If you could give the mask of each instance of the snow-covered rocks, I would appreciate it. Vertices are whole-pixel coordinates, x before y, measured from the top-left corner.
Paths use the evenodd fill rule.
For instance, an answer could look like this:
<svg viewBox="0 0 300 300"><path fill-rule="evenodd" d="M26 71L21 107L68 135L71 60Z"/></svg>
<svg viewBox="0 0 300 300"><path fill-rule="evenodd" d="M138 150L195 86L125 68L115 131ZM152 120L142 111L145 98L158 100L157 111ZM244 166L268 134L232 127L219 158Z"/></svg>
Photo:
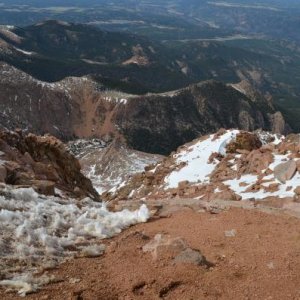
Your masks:
<svg viewBox="0 0 300 300"><path fill-rule="evenodd" d="M117 199L125 199L128 190L133 198L155 199L180 197L187 198L195 198L208 201L215 200L266 200L271 197L275 197L279 199L297 199L297 195L294 191L300 184L300 174L297 167L300 163L300 146L298 137L293 135L285 138L267 133L258 132L254 134L236 130L221 130L216 134L203 137L181 147L174 153L159 164L136 176L117 192Z"/></svg>
<svg viewBox="0 0 300 300"><path fill-rule="evenodd" d="M208 177L214 169L214 164L209 163L209 158L212 153L216 152L221 154L221 155L225 154L225 150L226 146L236 135L239 131L228 131L220 138L214 139L213 135L202 141L184 149L174 156L177 165L183 162L184 166L180 170L172 172L170 175L165 178L166 188L176 188L181 181L187 180L190 182L199 182L203 183L206 182L210 182Z"/></svg>

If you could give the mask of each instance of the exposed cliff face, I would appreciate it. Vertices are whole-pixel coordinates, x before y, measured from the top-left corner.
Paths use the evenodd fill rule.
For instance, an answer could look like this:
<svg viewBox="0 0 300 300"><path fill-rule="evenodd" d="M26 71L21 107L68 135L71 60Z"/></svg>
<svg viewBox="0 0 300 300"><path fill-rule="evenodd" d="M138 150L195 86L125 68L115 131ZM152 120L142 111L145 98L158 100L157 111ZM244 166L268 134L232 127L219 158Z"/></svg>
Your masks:
<svg viewBox="0 0 300 300"><path fill-rule="evenodd" d="M207 81L172 93L144 96L132 98L127 105L121 108L116 112L115 117L116 122L130 145L139 150L144 151L156 152L165 154L175 149L179 146L201 135L216 131L220 128L239 128L244 130L251 131L260 128L273 131L275 133L283 133L286 129L284 120L280 112L276 113L271 103L261 95L249 97L245 94L231 87L215 81Z"/></svg>
<svg viewBox="0 0 300 300"><path fill-rule="evenodd" d="M1 89L0 98L0 122L1 126L11 130L18 128L26 129L30 132L42 134L49 133L61 138L71 138L73 135L71 124L72 120L70 117L74 108L67 91L57 84L52 84L46 83L36 80L30 76L4 63L0 63L0 85Z"/></svg>
<svg viewBox="0 0 300 300"><path fill-rule="evenodd" d="M73 197L91 197L96 200L98 199L98 194L94 189L90 181L81 172L81 167L78 160L71 154L67 150L62 142L52 136L37 136L33 134L24 135L21 131L14 132L0 131L0 182L17 186L32 187L41 194L52 195L56 194L55 187Z"/></svg>
<svg viewBox="0 0 300 300"><path fill-rule="evenodd" d="M199 136L216 131L220 128L238 128L250 131L260 128L278 133L285 133L287 127L280 112L276 112L270 100L257 93L248 94L239 88L230 86L214 81L207 81L172 92L160 94L150 94L143 96L135 96L109 90L87 78L67 78L62 81L54 83L44 83L6 64L1 63L0 71L3 75L0 80L0 87L2 92L0 96L0 126L10 129L21 128L37 134L49 133L64 140L70 140L76 137L83 138L95 137L110 140L117 137L128 143L131 147L137 150L162 154L168 154L179 146Z"/></svg>

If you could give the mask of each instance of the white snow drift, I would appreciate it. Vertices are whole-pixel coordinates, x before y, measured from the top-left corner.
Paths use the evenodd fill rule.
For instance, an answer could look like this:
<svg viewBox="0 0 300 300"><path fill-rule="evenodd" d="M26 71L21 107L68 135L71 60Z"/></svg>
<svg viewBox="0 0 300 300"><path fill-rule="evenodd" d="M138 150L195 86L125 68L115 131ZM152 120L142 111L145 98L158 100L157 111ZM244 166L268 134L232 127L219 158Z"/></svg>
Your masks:
<svg viewBox="0 0 300 300"><path fill-rule="evenodd" d="M225 134L214 140L214 135L210 135L208 139L198 142L187 149L174 156L178 165L183 162L186 164L184 167L177 171L173 171L165 180L166 184L166 188L176 188L180 182L186 180L192 183L201 182L210 182L208 177L214 169L216 165L208 163L210 155L214 152L218 152L223 155L225 154L225 149L227 144L233 139L234 139L239 132L238 130L228 130Z"/></svg>
<svg viewBox="0 0 300 300"><path fill-rule="evenodd" d="M104 204L95 202L88 198L80 201L55 197L47 197L39 195L31 188L14 189L10 187L0 190L0 224L1 228L0 239L0 261L2 266L7 267L7 280L1 281L0 284L18 288L21 294L25 294L36 289L36 283L28 283L22 279L32 277L18 274L11 274L8 261L22 261L25 265L23 272L34 271L28 267L33 263L40 266L59 263L65 257L79 253L83 255L94 256L100 255L103 251L103 246L96 245L96 240L111 237L121 232L121 230L131 225L142 222L146 222L149 217L149 212L146 206L142 205L140 209L133 212L126 210L119 212L109 212Z"/></svg>

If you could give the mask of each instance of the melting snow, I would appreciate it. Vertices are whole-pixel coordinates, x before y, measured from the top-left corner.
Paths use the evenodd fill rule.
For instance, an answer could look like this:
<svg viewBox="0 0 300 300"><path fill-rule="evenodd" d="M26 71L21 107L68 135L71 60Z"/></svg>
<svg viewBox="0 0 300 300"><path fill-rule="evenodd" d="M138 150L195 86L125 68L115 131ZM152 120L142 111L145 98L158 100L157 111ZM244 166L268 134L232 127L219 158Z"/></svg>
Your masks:
<svg viewBox="0 0 300 300"><path fill-rule="evenodd" d="M190 147L185 151L181 153L174 156L176 159L177 164L186 163L184 167L177 171L173 171L169 176L165 178L166 188L176 188L181 181L187 180L192 183L199 182L210 182L208 177L215 168L215 164L209 164L208 161L210 156L213 152L217 152L224 155L226 146L232 139L234 139L239 132L238 130L228 130L225 134L221 136L214 140L214 135L210 135L208 139L201 141Z"/></svg>
<svg viewBox="0 0 300 300"><path fill-rule="evenodd" d="M34 54L34 52L25 51L16 47L14 48L19 52L24 53L22 54L29 55L30 56Z"/></svg>
<svg viewBox="0 0 300 300"><path fill-rule="evenodd" d="M96 256L102 253L104 247L95 245L96 239L102 239L111 237L121 232L122 229L134 224L147 221L149 217L149 212L146 206L142 205L138 210L132 212L128 210L124 210L119 212L109 212L103 203L95 202L88 198L80 201L73 199L64 199L56 197L48 197L39 195L32 188L27 188L13 189L8 187L0 192L0 222L1 226L0 247L1 254L0 261L2 268L2 273L5 269L5 265L9 269L9 261L21 261L27 265L23 271L31 274L34 270L29 270L29 265L42 265L51 262L55 264L63 260L63 257L71 256L78 252L92 256ZM0 284L16 288L18 288L21 294L25 294L29 291L34 291L36 286L25 281L22 274L10 274L7 280L0 281Z"/></svg>
<svg viewBox="0 0 300 300"><path fill-rule="evenodd" d="M216 164L214 163L208 163L209 158L212 153L216 152L226 156L226 146L230 141L234 139L239 132L238 130L228 130L225 134L214 140L214 135L210 135L206 140L200 141L184 150L182 150L173 156L176 160L177 166L184 162L184 166L180 169L174 171L165 178L165 189L176 188L180 182L188 180L191 183L209 183L210 181L209 175L214 171ZM298 172L292 179L283 184L278 181L274 176L274 174L264 176L263 179L268 181L261 184L262 188L257 191L246 192L247 189L258 181L258 175L247 174L233 180L229 180L222 182L237 194L241 196L243 200L254 198L257 199L263 199L272 196L280 198L290 197L294 197L294 188L300 185L300 175ZM289 160L289 152L285 155L274 155L274 161L270 164L268 168L274 171L274 168L279 164ZM277 145L282 141L283 137L262 132L260 137L263 139L272 137L275 139L272 143ZM271 184L275 184L278 183L278 191L272 192L265 191L263 187L267 187ZM233 159L228 162L232 164L231 168L237 171L237 166L234 159ZM241 155L236 155L237 159ZM218 189L214 191L218 193Z"/></svg>
<svg viewBox="0 0 300 300"><path fill-rule="evenodd" d="M294 189L298 186L300 186L300 174L296 172L296 174L292 179L288 181L284 184L280 182L275 178L273 174L264 177L262 178L269 181L261 184L263 187L268 187L269 185L278 183L278 191L270 192L265 192L263 188L256 192L244 192L248 187L256 183L258 179L257 175L252 175L250 174L241 176L241 178L239 179L228 180L223 183L228 185L234 192L242 197L242 200L251 199L249 198L262 199L272 196L280 198L290 197L294 197ZM284 162L288 160L288 154L284 155L274 155L274 162L268 166L273 172L275 167L279 164ZM240 186L241 183L245 183L247 186ZM292 190L287 188L292 187Z"/></svg>

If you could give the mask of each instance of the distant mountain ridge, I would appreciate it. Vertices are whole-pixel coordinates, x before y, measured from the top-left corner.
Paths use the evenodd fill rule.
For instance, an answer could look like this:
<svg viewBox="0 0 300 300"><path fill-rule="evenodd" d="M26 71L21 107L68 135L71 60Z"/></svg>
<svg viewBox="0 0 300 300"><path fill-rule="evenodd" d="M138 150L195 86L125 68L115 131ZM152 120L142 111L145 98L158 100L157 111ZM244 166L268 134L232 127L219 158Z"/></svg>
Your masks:
<svg viewBox="0 0 300 300"><path fill-rule="evenodd" d="M93 26L51 20L22 28L14 27L0 28L0 60L8 63L26 72L39 80L52 82L61 80L66 77L91 75L96 80L111 88L137 94L143 94L149 92L164 92L184 87L190 84L209 79L213 79L229 83L246 79L264 92L271 91L285 87L288 81L280 85L277 77L281 72L284 78L287 71L287 65L292 63L287 57L279 58L275 54L270 55L237 47L229 47L217 41L194 41L162 43L158 41L152 41L144 37L128 33L110 32L101 30Z"/></svg>
<svg viewBox="0 0 300 300"><path fill-rule="evenodd" d="M266 99L261 95L251 95L247 96L247 92L242 93L235 88L216 81L207 81L172 92L139 96L109 90L87 77L77 78L68 78L56 83L47 83L39 81L17 69L2 62L0 69L1 78L0 83L1 92L0 99L0 126L10 129L21 128L33 133L50 133L66 141L76 138L88 138L97 137L110 140L118 137L134 149L142 151L163 154L168 154L179 146L201 135L212 132L221 127L230 128L234 127L249 130L261 128L275 132L282 133L289 129L280 112L276 112L270 100Z"/></svg>

